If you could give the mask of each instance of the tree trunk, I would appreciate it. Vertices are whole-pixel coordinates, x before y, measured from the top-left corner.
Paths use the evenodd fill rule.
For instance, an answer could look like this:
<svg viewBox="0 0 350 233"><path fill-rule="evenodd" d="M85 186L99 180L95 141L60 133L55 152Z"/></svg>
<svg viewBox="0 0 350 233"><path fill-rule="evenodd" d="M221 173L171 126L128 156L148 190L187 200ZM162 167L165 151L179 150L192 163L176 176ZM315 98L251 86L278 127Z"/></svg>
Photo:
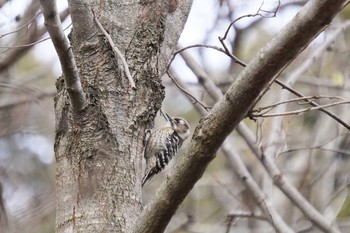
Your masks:
<svg viewBox="0 0 350 233"><path fill-rule="evenodd" d="M82 1L70 0L69 4L73 25L73 29L70 35L72 49L79 69L80 79L88 102L79 115L74 112L62 76L57 82L58 93L55 99L56 123L56 132L55 149L57 164L57 205L56 232L130 232L142 208L141 197L141 182L142 142L145 129L152 127L154 118L161 105L164 95L161 78L187 18L192 1L165 1L161 0L149 1L93 1L90 6ZM132 88L125 74L125 69L119 57L114 54L110 44L96 26L91 9L112 38L115 44L124 55L137 88Z"/></svg>

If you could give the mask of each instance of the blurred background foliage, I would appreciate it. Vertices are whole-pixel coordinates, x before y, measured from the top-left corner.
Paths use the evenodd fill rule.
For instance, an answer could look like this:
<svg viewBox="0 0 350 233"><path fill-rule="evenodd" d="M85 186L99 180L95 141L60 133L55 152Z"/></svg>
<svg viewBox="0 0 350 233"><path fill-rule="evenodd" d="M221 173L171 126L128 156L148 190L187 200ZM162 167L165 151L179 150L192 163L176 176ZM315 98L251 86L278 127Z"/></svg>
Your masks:
<svg viewBox="0 0 350 233"><path fill-rule="evenodd" d="M2 0L0 6L0 176L2 201L0 220L0 232L54 232L55 198L54 127L55 121L54 110L55 81L61 72L53 49L43 26L43 20L38 1ZM262 150L272 153L280 170L317 209L331 220L336 220L343 232L350 228L350 200L349 196L350 154L350 131L334 119L318 110L303 113L271 118L259 117L244 120L255 137L255 144ZM203 44L222 47L217 37L223 36L229 24L241 16L259 12L258 16L244 18L235 23L229 32L226 44L237 57L247 63L254 57L258 50L271 40L307 1L245 0L210 0L206 1L194 0L191 13L179 43L179 48L197 44ZM167 228L167 232L274 232L262 214L249 191L237 176L226 154L219 150L216 159L211 163L203 177L196 185L179 209ZM306 96L327 96L317 101L320 105L334 102L333 97L350 100L349 61L350 57L349 22L350 8L346 7L327 30L319 35L289 67L278 78ZM249 171L286 222L299 232L318 232L288 198L272 183L271 179L241 136L234 132L227 139L231 151L240 155ZM202 72L224 93L237 77L243 68L223 54L213 49L198 47L186 51ZM162 79L167 92L162 109L172 115L182 116L190 122L193 131L201 116L192 97L180 90L166 74ZM216 102L204 87L203 80L197 76L179 53L172 64L171 73L184 89L209 109ZM296 98L286 90L273 84L255 108L275 104L286 99ZM144 203L149 202L171 167L154 178L144 189ZM349 104L341 104L328 109L350 125ZM293 111L311 106L299 101L276 107L272 112ZM66 33L70 31L70 22L66 2L60 2L59 6ZM165 124L160 116L156 120L155 127Z"/></svg>

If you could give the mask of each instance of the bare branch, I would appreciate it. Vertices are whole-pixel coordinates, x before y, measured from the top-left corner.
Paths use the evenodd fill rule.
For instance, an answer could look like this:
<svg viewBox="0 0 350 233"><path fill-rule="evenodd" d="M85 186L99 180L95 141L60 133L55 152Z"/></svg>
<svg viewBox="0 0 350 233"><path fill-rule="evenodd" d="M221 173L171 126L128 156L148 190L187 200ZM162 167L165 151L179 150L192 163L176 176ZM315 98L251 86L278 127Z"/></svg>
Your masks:
<svg viewBox="0 0 350 233"><path fill-rule="evenodd" d="M0 46L0 48L4 48L9 49L0 53L4 53L11 49L20 49L29 48L35 45L39 44L43 42L51 39L51 37L46 37L46 38L29 43L22 44L18 45L8 46ZM43 35L46 31L46 28L45 31L41 32L38 32L41 30L38 30L37 34L36 39ZM62 30L65 31L72 25L68 25L67 27ZM33 40L35 40L34 37Z"/></svg>
<svg viewBox="0 0 350 233"><path fill-rule="evenodd" d="M167 71L167 74L169 77L179 89L193 100L192 104L196 104L197 103L203 107L207 112L210 107L206 106L200 101L195 97L183 88L178 82L178 80L173 77L169 71Z"/></svg>
<svg viewBox="0 0 350 233"><path fill-rule="evenodd" d="M33 46L46 40L50 39L50 37L39 40L37 40L47 32L45 27L41 27L37 28L37 23L34 19L41 13L39 13L34 16L27 22L23 26L19 25L19 28L13 31L4 34L1 36L5 36L16 32L18 33L17 38L21 38L22 29L29 27L29 33L25 37L25 41L16 41L15 45L7 46L0 46L0 48L4 48L5 50L0 52L1 54L6 53L1 62L0 63L0 72L6 69L13 64L26 52ZM36 4L30 4L30 8L25 12L23 19L24 21L28 17L34 12ZM60 13L61 21L65 20L68 16L69 12L67 8ZM32 30L33 24L35 29L36 30Z"/></svg>
<svg viewBox="0 0 350 233"><path fill-rule="evenodd" d="M250 109L261 92L273 81L275 76L295 58L323 29L329 25L332 19L341 9L347 1L345 0L311 0L302 9L289 24L287 24L265 48L261 50L249 64L240 74L235 83L231 86L226 94L214 107L205 118L202 119L195 130L192 140L184 152L184 156L180 157L175 167L173 172L160 187L156 195L144 209L135 225L133 232L138 233L162 232L181 203L197 181L201 178L207 166L215 157L215 153L227 136L247 114ZM326 232L339 232L331 223L316 211L310 217L311 221L318 227ZM284 184L284 180L277 179L275 183ZM310 203L306 202L311 209L314 210ZM282 176L274 176L279 179ZM304 211L304 207L298 207Z"/></svg>
<svg viewBox="0 0 350 233"><path fill-rule="evenodd" d="M53 98L55 96L56 92L57 91L51 91L53 92L41 93L36 96L25 100L17 101L12 103L8 103L3 105L0 105L0 110L4 110L6 111L12 108L17 107L21 105L36 102L42 100L46 98Z"/></svg>
<svg viewBox="0 0 350 233"><path fill-rule="evenodd" d="M255 213L248 213L250 212L246 213L245 212L243 213L231 213L226 217L231 218L251 218L260 220L265 221L267 221L267 218L263 216L254 214Z"/></svg>
<svg viewBox="0 0 350 233"><path fill-rule="evenodd" d="M57 10L56 4L54 0L40 0L45 21L45 25L53 43L59 58L64 76L65 83L67 91L69 95L73 110L77 114L83 109L86 104L86 98L80 80L78 68L77 68L74 56L67 39L62 29L61 24Z"/></svg>
<svg viewBox="0 0 350 233"><path fill-rule="evenodd" d="M289 227L283 220L276 210L273 206L268 196L260 189L258 185L250 174L239 155L233 152L230 148L228 141L225 141L221 147L222 150L230 162L232 169L242 182L252 194L253 197L260 208L266 216L265 220L269 221L273 227L275 227L280 232L293 232ZM182 58L185 58L187 64L197 76L197 77L205 88L215 101L218 101L223 95L219 89L215 85L204 71L197 65L192 57L188 54ZM195 105L194 105L198 110L202 116L206 116L206 112L204 112ZM244 124L245 123L241 122L239 131L243 127L244 129ZM190 99L190 97L185 90L185 96ZM175 80L172 78L173 82Z"/></svg>
<svg viewBox="0 0 350 233"><path fill-rule="evenodd" d="M242 61L238 58L236 57L232 54L228 54L228 51L226 51L221 48L214 46L198 44L197 45L193 45L182 48L175 52L171 61L169 64L169 66L174 59L177 54L181 53L186 50L192 48L202 47L214 49L225 54L230 57L234 56L233 60L237 63L245 67L248 65ZM323 108L321 108L317 109L325 113L334 119L341 124L346 128L350 130L350 125L348 124L339 117L338 116ZM276 83L293 94L301 98L304 98L305 96L299 92L288 86L282 82L277 79L273 81ZM313 106L319 106L316 102L312 101L309 103ZM191 68L192 61L188 62L186 62L189 67ZM200 75L196 77L206 77ZM213 94L215 93L213 92L208 92ZM184 60L186 61L185 57ZM195 70L195 68L192 69Z"/></svg>
<svg viewBox="0 0 350 233"><path fill-rule="evenodd" d="M103 27L96 16L94 12L94 19L98 27L107 39L117 57L119 57L121 60L124 67L125 72L128 79L132 88L135 89L136 89L135 83L132 77L130 72L129 67L123 55L118 48L114 43L111 37Z"/></svg>
<svg viewBox="0 0 350 233"><path fill-rule="evenodd" d="M252 110L249 116L254 119L254 118L259 117L274 117L278 116L297 115L306 112L316 110L318 110L322 108L326 108L338 105L345 104L349 104L350 102L350 101L347 101L340 97L330 96L312 96L308 97L304 96L306 97L302 97L279 102L271 105L260 107L258 109ZM280 105L288 103L303 101L307 101L305 102L297 103L300 105L305 104L309 104L310 102L322 98L335 99L342 100L337 102L323 105L296 110L292 111L280 112L269 114L267 113L269 112Z"/></svg>
<svg viewBox="0 0 350 233"><path fill-rule="evenodd" d="M19 31L23 29L27 29L31 23L36 23L35 20L41 13L42 12L39 12L35 15L29 20L24 24L15 30L11 31L12 32L5 33L1 35L0 34L0 38L2 38L6 36L10 35Z"/></svg>
<svg viewBox="0 0 350 233"><path fill-rule="evenodd" d="M27 24L27 20L32 20L32 21L33 22L28 25L27 30L20 30L16 35L15 43L25 44L30 43L36 40L37 38L36 34L37 26L37 21L31 19L33 19L39 9L40 5L39 5L38 1L32 0L31 2L25 11L23 17L20 22L18 26L20 29L23 25ZM4 71L5 70L15 62L24 54L28 51L28 47L23 49L15 49L9 52L7 50L1 52L8 52L1 60L0 63L0 72Z"/></svg>
<svg viewBox="0 0 350 233"><path fill-rule="evenodd" d="M236 22L244 18L254 17L259 16L264 16L260 14L261 8L264 3L264 1L261 1L261 4L259 8L255 14L249 14L241 16L236 19L230 23L226 30L224 34L224 35L225 36L219 37L220 42L221 42L225 41L227 37L230 30ZM226 47L225 45L224 47Z"/></svg>
<svg viewBox="0 0 350 233"><path fill-rule="evenodd" d="M241 180L249 190L262 211L264 212L272 226L279 232L294 232L283 220L279 214L273 206L271 201L267 195L260 189L258 185L250 174L239 155L235 153L230 149L230 145L225 141L221 147L221 148L230 162L234 172L238 175Z"/></svg>
<svg viewBox="0 0 350 233"><path fill-rule="evenodd" d="M350 125L348 124L343 120L339 117L331 112L323 108L320 108L319 110L325 113L334 119L341 124L346 128L349 130L350 130ZM290 87L284 84L284 83L277 79L275 79L274 82L279 85L283 88L287 90L296 96L300 97L304 97L304 95ZM317 107L320 105L314 101L310 101L310 105Z"/></svg>
<svg viewBox="0 0 350 233"><path fill-rule="evenodd" d="M249 14L239 17L229 24L229 25L225 32L223 37L220 37L218 38L224 49L225 53L233 59L233 61L240 65L244 66L244 63L243 63L235 56L233 54L228 48L225 43L225 41L231 28L233 27L236 22L244 18L250 17L254 17L259 16L268 18L275 17L276 13L278 10L280 6L280 1L278 1L278 4L276 8L273 12L262 10L262 7L264 3L264 1L262 1L260 6L256 13L254 14ZM274 13L270 16L266 16L261 14L261 12L270 13Z"/></svg>
<svg viewBox="0 0 350 233"><path fill-rule="evenodd" d="M323 108L318 109L331 117L341 124L346 128L350 130L350 125L348 124L343 120L335 114ZM274 82L279 85L284 89L288 90L288 91L296 96L300 97L304 97L304 95L290 87L285 84L277 79L275 79ZM236 57L235 56L234 61L244 67L245 67L248 65L242 61ZM221 49L222 48L214 47L214 49L215 49L226 54L227 56L231 57L231 55L226 52L229 52ZM309 103L313 106L319 106L316 102L312 101ZM184 49L193 48L190 46L186 47L181 50L178 51L180 52L186 50ZM199 47L204 45L195 45L194 47Z"/></svg>
<svg viewBox="0 0 350 233"><path fill-rule="evenodd" d="M333 37L338 34L343 30L338 29L336 33L332 33L334 34L330 39L325 42L325 45L321 46L313 52L311 56L314 59L308 59L307 61L303 62L300 68L296 69L292 74L288 75L287 83L292 84L294 83L296 79L300 78L302 73L308 68L313 61L322 54L329 45L336 37ZM283 117L276 117L272 123L270 127L270 132L283 132ZM266 149L265 153L266 157L273 157L278 153L279 147L275 146L271 146ZM276 141L280 140L280 134L276 133L270 133L266 144L274 145ZM290 93L296 94L298 91L292 90L288 92L282 92L280 97L280 101L284 101L289 98ZM336 116L324 108L320 108L320 112L321 111L327 114L335 119L340 119ZM281 105L277 107L276 112L286 112L286 105ZM315 107L320 106L314 101L310 101L310 104ZM345 126L348 125L341 119L337 121L341 123ZM275 83L286 86L276 79ZM302 97L302 95L298 95L296 96ZM282 87L288 90L286 87ZM305 62L307 65L305 66Z"/></svg>
<svg viewBox="0 0 350 233"><path fill-rule="evenodd" d="M203 47L212 49L216 50L225 54L231 58L237 63L246 68L247 64L242 61L227 50L225 50L219 47L207 45L199 44L195 44L197 45L193 45L182 48L175 52L168 66L170 66L176 55L183 52L188 49L193 48ZM321 108L317 110L319 110L330 116L330 117L334 119L341 124L346 128L350 130L350 125L348 124L343 120L335 114L323 108ZM301 97L305 97L304 95L299 92L288 86L282 82L276 79L275 78L274 82L282 87L282 88L287 90L296 96ZM312 101L309 103L313 106L319 106L316 102ZM191 68L192 61L189 61L187 65ZM206 77L200 75L196 77ZM185 57L184 60L186 61ZM195 70L195 68L192 69Z"/></svg>
<svg viewBox="0 0 350 233"><path fill-rule="evenodd" d="M170 68L170 72L172 76L172 81L174 81L175 85L179 84L178 88L185 94L185 98L186 96L190 102L191 100L193 105L199 113L203 116L207 115L208 109L203 103L199 103L199 101L193 100L192 95L187 95L189 89L185 82L182 81L179 76L176 72L175 70Z"/></svg>
<svg viewBox="0 0 350 233"><path fill-rule="evenodd" d="M66 20L70 14L69 10L70 9L66 8L60 12L59 15L60 21L62 22ZM41 36L45 34L47 31L46 27L44 26L46 25L44 25L39 28L38 27L37 34ZM67 27L62 30L65 31L70 27L71 27L71 25L70 23Z"/></svg>
<svg viewBox="0 0 350 233"><path fill-rule="evenodd" d="M211 80L207 76L204 72L199 70L198 66L193 59L192 60L188 54L184 56L185 53L181 53L182 56L191 70L196 74L198 78L200 83L205 83L204 87L208 87L208 83L210 88L206 88L206 90L210 93L214 100L218 100L214 97L218 95L220 99L220 91ZM300 96L302 97L289 101L299 101L309 99L308 104L311 100L321 98L321 97L321 96L317 97L308 97ZM237 127L238 132L242 135L242 133L246 132L246 126L239 124L238 129ZM250 146L250 148L254 148L254 142L251 138L250 140L246 140L246 141ZM215 89L216 87L216 92L210 91L214 89ZM323 97L327 98L331 98L327 96L322 96ZM317 211L312 207L314 211L318 212ZM181 49L177 51L184 51ZM289 188L293 190L294 187ZM292 199L296 201L297 198ZM333 98L337 98L335 97L330 97ZM200 79L204 79L204 81L202 80ZM290 185L292 184L287 183ZM279 187L278 183L277 186ZM307 202L306 199L305 202Z"/></svg>
<svg viewBox="0 0 350 233"><path fill-rule="evenodd" d="M169 69L172 63L176 56L177 55L182 52L188 49L195 48L208 48L216 50L225 54L225 55L229 55L226 52L226 51L219 47L215 46L208 45L202 44L194 44L196 45L192 45L182 48L181 48L176 51L175 51L170 60L168 65L167 70Z"/></svg>
<svg viewBox="0 0 350 233"><path fill-rule="evenodd" d="M290 111L279 113L273 113L269 114L265 113L261 114L256 114L252 113L251 115L253 118L260 117L269 117L284 116L293 115L297 115L301 113L309 112L310 111L322 109L338 105L345 104L350 104L350 101L341 101L339 102L338 102L322 105L316 107L312 107L298 110Z"/></svg>
<svg viewBox="0 0 350 233"><path fill-rule="evenodd" d="M183 58L187 65L192 71L196 76L199 82L207 91L212 98L216 101L218 101L223 95L221 91L213 82L208 76L207 74L192 57L188 52L183 51L180 55Z"/></svg>
<svg viewBox="0 0 350 233"><path fill-rule="evenodd" d="M304 150L312 150L316 149L333 152L340 153L348 155L350 155L350 151L342 150L339 149L325 148L326 145L342 136L349 134L350 133L344 133L342 134L341 134L326 140L327 141L321 142L321 143L317 145L311 146L310 145L305 147L291 148L287 150L279 152L281 153L279 154L288 153Z"/></svg>
<svg viewBox="0 0 350 233"><path fill-rule="evenodd" d="M259 207L265 214L267 216L267 220L280 232L292 232L292 230L286 225L281 217L273 206L268 196L260 189L258 185L250 174L239 155L233 152L230 148L227 141L224 141L221 147L222 150L226 156L233 170L241 180L242 182L252 194L252 195ZM216 86L208 75L204 72L190 55L190 54L182 52L181 55L184 59L191 70L194 72L198 79L205 89L214 100L216 102L220 100L223 96L220 89ZM240 122L237 127L237 131L242 135L250 135L250 131L244 122ZM251 136L244 138L249 146L253 151L256 150L256 147Z"/></svg>
<svg viewBox="0 0 350 233"><path fill-rule="evenodd" d="M266 170L269 174L273 180L274 184L296 205L308 219L325 232L339 232L331 222L330 222L321 215L303 196L288 180L278 168L271 157L266 155L262 152L255 146L252 147L253 141L249 145L252 150L257 158L261 161ZM240 134L243 138L246 138L246 141L252 141L252 137L245 131L241 131Z"/></svg>
<svg viewBox="0 0 350 233"><path fill-rule="evenodd" d="M342 33L350 26L350 21L345 21L347 22L342 23L341 27L337 28L322 45L317 48L315 52L304 61L302 63L299 67L292 72L292 74L288 75L288 78L286 84L288 85L292 85L297 79L301 78L303 73L305 73L307 69L311 66L311 64L318 60L318 59L329 47L339 36Z"/></svg>

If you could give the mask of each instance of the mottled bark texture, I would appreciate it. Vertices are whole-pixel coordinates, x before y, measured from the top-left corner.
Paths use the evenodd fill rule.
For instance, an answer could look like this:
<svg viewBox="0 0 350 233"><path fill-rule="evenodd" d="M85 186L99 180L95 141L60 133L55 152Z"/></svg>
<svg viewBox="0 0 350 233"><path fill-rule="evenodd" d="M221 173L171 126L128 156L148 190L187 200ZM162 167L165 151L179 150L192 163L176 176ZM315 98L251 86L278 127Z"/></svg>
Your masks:
<svg viewBox="0 0 350 233"><path fill-rule="evenodd" d="M141 154L144 129L152 127L154 117L164 98L164 89L161 83L161 77L182 30L191 5L191 1L179 1L174 10L174 1L155 0L151 1L92 1L88 3L84 1L70 0L69 7L73 23L73 29L70 36L72 46L84 92L87 98L87 106L77 114L72 111L69 97L62 77L57 82L58 93L55 99L56 123L56 132L55 149L57 164L57 205L56 232L130 232L141 211ZM132 89L125 75L124 68L120 60L114 56L112 49L94 23L92 8L106 30L110 33L114 42L125 56L136 84L136 90Z"/></svg>

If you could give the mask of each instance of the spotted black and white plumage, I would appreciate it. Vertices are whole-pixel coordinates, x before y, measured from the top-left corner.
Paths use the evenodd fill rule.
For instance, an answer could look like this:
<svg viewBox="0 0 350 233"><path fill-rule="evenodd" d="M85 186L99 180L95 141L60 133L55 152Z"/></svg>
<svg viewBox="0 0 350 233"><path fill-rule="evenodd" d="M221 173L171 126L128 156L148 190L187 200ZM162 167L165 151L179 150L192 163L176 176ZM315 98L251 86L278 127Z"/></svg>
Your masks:
<svg viewBox="0 0 350 233"><path fill-rule="evenodd" d="M142 180L142 187L148 181L155 175L165 168L165 167L176 154L179 149L183 143L188 137L190 133L189 125L185 119L178 117L171 117L167 114L164 115L167 121L166 125L152 132L149 130L146 131L146 135L144 141L144 157L146 160L146 165L145 174Z"/></svg>

